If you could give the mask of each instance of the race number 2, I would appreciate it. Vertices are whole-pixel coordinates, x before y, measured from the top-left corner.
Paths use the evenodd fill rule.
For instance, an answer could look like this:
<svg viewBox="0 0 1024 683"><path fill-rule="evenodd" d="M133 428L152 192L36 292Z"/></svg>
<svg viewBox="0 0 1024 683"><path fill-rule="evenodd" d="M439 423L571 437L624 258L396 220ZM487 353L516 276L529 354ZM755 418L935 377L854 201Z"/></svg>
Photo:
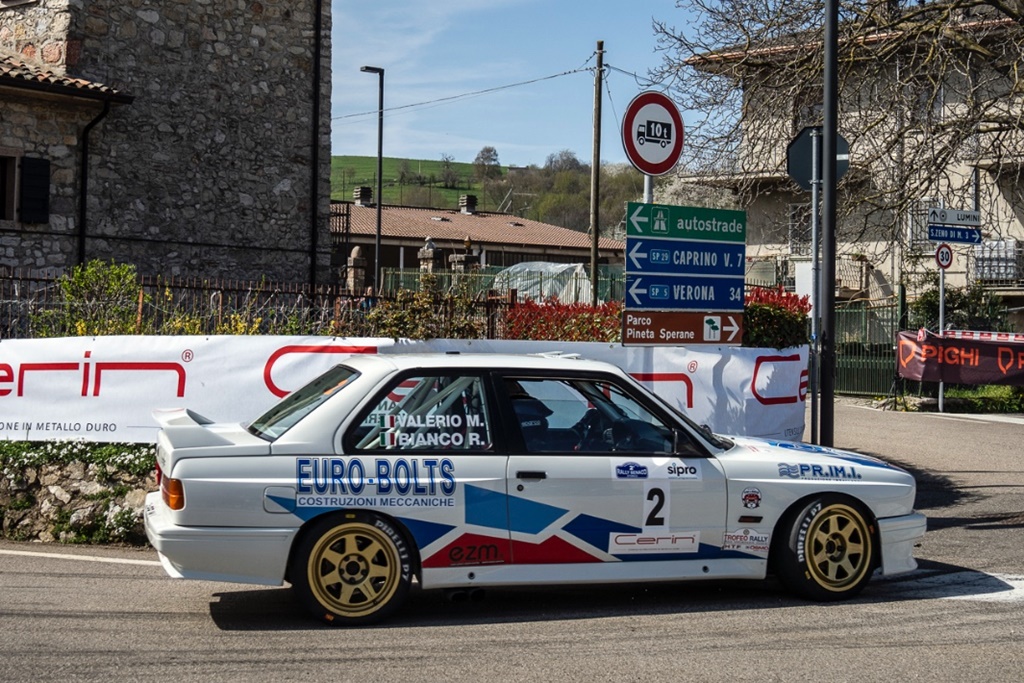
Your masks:
<svg viewBox="0 0 1024 683"><path fill-rule="evenodd" d="M670 500L667 488L662 485L649 483L645 488L644 499L643 528L667 526L670 515Z"/></svg>

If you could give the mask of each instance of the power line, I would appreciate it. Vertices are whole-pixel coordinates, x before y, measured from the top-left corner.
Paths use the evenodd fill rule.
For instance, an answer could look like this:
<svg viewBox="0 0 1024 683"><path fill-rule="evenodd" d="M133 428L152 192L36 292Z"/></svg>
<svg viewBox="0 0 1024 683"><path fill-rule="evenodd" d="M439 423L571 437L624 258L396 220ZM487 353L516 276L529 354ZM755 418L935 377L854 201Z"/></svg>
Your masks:
<svg viewBox="0 0 1024 683"><path fill-rule="evenodd" d="M590 69L582 67L556 74L511 84L504 85L477 91L450 96L427 101L398 106L385 109L385 113L392 113L407 109L439 105L459 100L483 95L532 84L583 72L590 71ZM332 121L347 119L377 114L379 110L375 110L332 117Z"/></svg>
<svg viewBox="0 0 1024 683"><path fill-rule="evenodd" d="M637 85L639 87L643 89L658 85L660 85L648 78L642 78L635 73L607 64L604 66L609 70L614 71L633 78Z"/></svg>

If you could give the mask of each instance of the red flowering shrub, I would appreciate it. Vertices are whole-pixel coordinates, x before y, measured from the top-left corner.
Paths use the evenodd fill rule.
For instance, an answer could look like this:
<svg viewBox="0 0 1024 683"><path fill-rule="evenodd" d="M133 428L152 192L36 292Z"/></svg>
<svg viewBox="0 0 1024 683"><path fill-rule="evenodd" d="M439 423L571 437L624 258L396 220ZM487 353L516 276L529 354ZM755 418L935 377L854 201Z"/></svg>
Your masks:
<svg viewBox="0 0 1024 683"><path fill-rule="evenodd" d="M621 330L623 303L619 301L609 302L596 307L586 304L563 304L553 297L541 302L529 300L508 310L505 315L505 339L561 341L592 341L617 342L621 340ZM743 346L781 349L807 344L809 340L808 329L809 297L786 292L781 286L777 288L749 287L745 301Z"/></svg>
<svg viewBox="0 0 1024 683"><path fill-rule="evenodd" d="M531 299L508 310L505 317L505 339L527 340L580 341L597 341L614 342L619 340L621 335L621 316L623 305L621 301L611 301L598 306L580 303L572 304L561 304L556 297L550 297L541 304Z"/></svg>
<svg viewBox="0 0 1024 683"><path fill-rule="evenodd" d="M748 287L745 298L743 346L782 349L809 343L808 314L811 308L808 296L801 296L785 291L781 285L776 288L756 287Z"/></svg>

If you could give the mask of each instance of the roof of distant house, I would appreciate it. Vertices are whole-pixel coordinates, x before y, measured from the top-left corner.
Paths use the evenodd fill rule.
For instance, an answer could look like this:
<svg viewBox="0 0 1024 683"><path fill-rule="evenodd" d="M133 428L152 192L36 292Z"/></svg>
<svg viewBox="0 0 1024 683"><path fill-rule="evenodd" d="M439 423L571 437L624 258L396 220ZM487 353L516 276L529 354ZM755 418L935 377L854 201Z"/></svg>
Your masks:
<svg viewBox="0 0 1024 683"><path fill-rule="evenodd" d="M381 237L463 242L467 238L477 245L493 244L556 248L589 249L592 241L589 234L504 213L478 211L466 212L458 210L385 205L381 207ZM376 209L375 205L336 201L332 205L331 232L343 231L341 215L347 205L350 212L350 231L352 235L371 236L376 235ZM625 250L624 241L601 237L598 245L601 250Z"/></svg>
<svg viewBox="0 0 1024 683"><path fill-rule="evenodd" d="M34 90L67 96L100 100L107 100L119 103L131 103L134 98L104 84L79 78L64 76L25 62L15 57L0 55L0 86Z"/></svg>

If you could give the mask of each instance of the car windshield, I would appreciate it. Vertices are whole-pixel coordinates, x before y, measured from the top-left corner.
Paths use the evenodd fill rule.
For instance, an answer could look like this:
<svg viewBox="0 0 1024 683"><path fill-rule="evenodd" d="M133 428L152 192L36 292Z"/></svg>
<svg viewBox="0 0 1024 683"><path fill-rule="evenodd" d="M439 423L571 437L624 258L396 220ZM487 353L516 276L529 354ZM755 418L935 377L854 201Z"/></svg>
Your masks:
<svg viewBox="0 0 1024 683"><path fill-rule="evenodd" d="M279 437L359 375L355 370L339 365L324 373L308 384L288 395L248 426L249 431L262 438L273 441Z"/></svg>

